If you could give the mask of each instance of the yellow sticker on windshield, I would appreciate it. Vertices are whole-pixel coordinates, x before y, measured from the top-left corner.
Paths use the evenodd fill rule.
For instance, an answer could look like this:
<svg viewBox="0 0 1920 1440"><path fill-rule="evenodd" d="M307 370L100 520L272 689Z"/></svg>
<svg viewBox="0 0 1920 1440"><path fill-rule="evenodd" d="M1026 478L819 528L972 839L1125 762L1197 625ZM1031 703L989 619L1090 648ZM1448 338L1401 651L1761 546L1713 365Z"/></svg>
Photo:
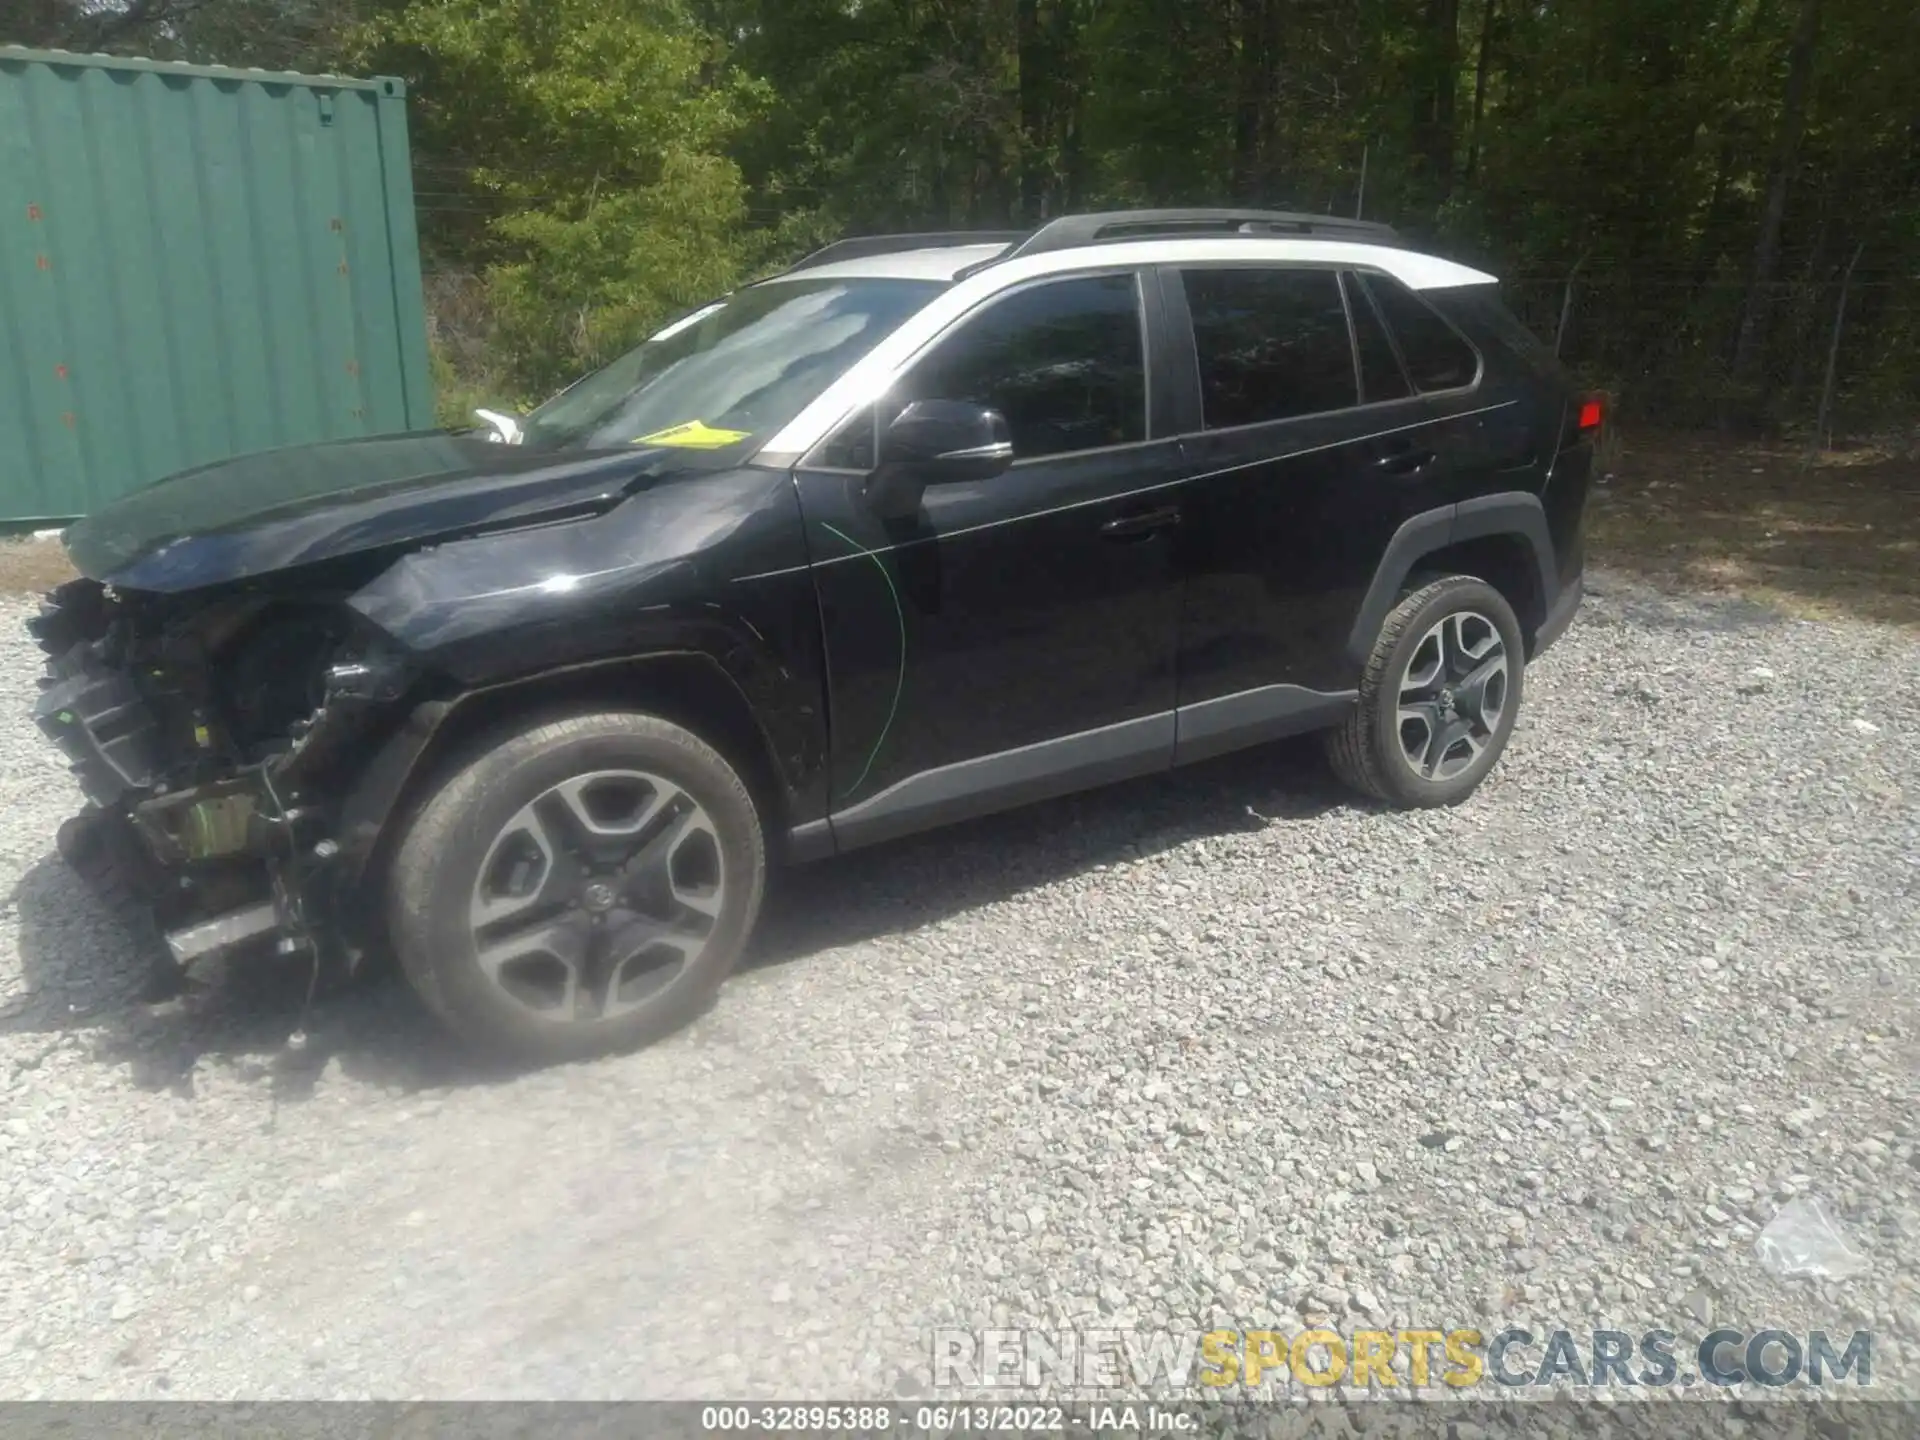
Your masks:
<svg viewBox="0 0 1920 1440"><path fill-rule="evenodd" d="M752 433L710 427L700 420L695 420L640 437L631 443L701 449L721 448L747 438Z"/></svg>

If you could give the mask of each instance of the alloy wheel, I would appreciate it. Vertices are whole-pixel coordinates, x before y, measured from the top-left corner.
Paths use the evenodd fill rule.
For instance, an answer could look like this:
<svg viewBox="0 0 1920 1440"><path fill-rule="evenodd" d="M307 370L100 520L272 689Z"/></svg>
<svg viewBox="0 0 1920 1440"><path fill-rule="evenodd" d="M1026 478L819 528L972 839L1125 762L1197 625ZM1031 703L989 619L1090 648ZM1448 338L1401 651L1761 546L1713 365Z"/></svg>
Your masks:
<svg viewBox="0 0 1920 1440"><path fill-rule="evenodd" d="M1399 686L1398 733L1403 760L1419 777L1431 781L1451 779L1473 764L1484 751L1501 724L1510 690L1507 648L1495 623L1477 611L1465 610L1446 615L1429 629L1412 651Z"/></svg>
<svg viewBox="0 0 1920 1440"><path fill-rule="evenodd" d="M469 918L475 954L483 975L510 1000L538 1017L559 1022L604 1019L630 1012L656 997L705 950L726 900L725 862L718 835L705 809L683 788L657 774L635 770L601 770L577 776L548 788L509 819L490 844L472 891Z"/></svg>

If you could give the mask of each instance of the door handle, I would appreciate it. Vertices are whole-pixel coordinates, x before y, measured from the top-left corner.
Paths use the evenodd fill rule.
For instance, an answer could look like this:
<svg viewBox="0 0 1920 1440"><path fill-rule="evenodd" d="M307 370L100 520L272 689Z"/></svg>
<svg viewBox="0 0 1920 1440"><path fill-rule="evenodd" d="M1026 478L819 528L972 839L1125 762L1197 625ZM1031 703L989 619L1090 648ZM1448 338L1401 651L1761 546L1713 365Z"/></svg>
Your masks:
<svg viewBox="0 0 1920 1440"><path fill-rule="evenodd" d="M1169 505L1112 519L1099 526L1099 532L1103 537L1122 540L1141 537L1176 527L1181 523L1182 513L1178 505Z"/></svg>
<svg viewBox="0 0 1920 1440"><path fill-rule="evenodd" d="M1437 458L1434 452L1408 449L1384 455L1375 461L1375 467L1384 473L1401 476L1417 476L1429 468Z"/></svg>

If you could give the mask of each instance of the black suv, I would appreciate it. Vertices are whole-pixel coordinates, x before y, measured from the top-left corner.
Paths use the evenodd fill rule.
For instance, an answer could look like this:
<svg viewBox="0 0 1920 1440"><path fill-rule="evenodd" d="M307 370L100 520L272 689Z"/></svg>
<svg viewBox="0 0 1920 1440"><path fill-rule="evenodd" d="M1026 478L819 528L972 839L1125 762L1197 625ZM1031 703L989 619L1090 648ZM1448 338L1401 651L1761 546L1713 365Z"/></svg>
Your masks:
<svg viewBox="0 0 1920 1440"><path fill-rule="evenodd" d="M129 495L66 532L81 578L58 588L31 626L50 659L36 718L70 757L92 804L60 837L75 866L154 907L176 964L247 942L347 965L384 938L431 1007L463 1035L544 1058L593 1052L653 1035L718 987L754 928L770 860L804 861L991 810L1322 728L1337 770L1366 793L1404 807L1458 802L1488 774L1515 724L1525 663L1565 629L1581 597L1582 520L1600 412L1501 305L1493 277L1405 248L1382 226L1266 212L1172 211L1065 217L1024 235L937 234L844 241L692 313L518 421L259 454L189 472Z"/></svg>

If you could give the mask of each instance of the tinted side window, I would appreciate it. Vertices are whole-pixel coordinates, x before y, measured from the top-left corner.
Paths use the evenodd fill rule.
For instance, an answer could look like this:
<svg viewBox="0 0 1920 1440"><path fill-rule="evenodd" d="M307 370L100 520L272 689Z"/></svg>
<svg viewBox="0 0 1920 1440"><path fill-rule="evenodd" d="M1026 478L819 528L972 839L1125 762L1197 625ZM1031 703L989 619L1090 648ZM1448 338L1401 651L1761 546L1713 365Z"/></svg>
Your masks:
<svg viewBox="0 0 1920 1440"><path fill-rule="evenodd" d="M897 405L921 398L969 401L999 410L1008 422L1017 458L1025 459L1145 440L1147 405L1145 358L1137 285L1131 275L1080 278L1032 286L998 302L962 324L911 371L892 395Z"/></svg>
<svg viewBox="0 0 1920 1440"><path fill-rule="evenodd" d="M1202 388L1204 421L1209 430L1257 423L1349 407L1357 402L1353 355L1338 278L1333 271L1224 269L1186 271L1182 276L1193 325Z"/></svg>
<svg viewBox="0 0 1920 1440"><path fill-rule="evenodd" d="M1360 363L1363 400L1369 404L1409 397L1412 391L1388 335L1364 290L1354 282L1357 277L1345 276Z"/></svg>
<svg viewBox="0 0 1920 1440"><path fill-rule="evenodd" d="M1364 280L1396 338L1414 384L1422 391L1446 390L1472 384L1478 370L1478 354L1440 315L1399 282L1383 275L1368 275Z"/></svg>

